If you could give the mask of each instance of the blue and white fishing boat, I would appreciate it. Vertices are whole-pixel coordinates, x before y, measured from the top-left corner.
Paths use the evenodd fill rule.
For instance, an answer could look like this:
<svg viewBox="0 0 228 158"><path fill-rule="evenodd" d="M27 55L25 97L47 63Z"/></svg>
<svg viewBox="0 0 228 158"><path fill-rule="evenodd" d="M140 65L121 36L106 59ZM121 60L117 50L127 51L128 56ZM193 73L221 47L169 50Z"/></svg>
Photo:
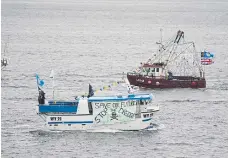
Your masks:
<svg viewBox="0 0 228 158"><path fill-rule="evenodd" d="M74 101L57 101L53 100L45 102L45 94L43 90L38 86L39 93L38 100L39 103L36 107L37 114L44 120L48 129L53 130L95 130L104 128L108 129L117 130L141 130L145 129L152 128L152 118L155 112L159 111L159 106L152 106L152 94L134 94L132 88L128 85L129 91L128 95L102 96L95 96L91 85L89 85L89 95L85 97L85 96L76 97ZM145 106L144 110L141 109Z"/></svg>

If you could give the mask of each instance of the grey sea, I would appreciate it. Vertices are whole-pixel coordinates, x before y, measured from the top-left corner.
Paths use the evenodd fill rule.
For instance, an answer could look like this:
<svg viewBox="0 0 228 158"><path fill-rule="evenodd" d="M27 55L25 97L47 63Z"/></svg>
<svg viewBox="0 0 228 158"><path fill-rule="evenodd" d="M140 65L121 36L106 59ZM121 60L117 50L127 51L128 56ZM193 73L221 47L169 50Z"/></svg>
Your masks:
<svg viewBox="0 0 228 158"><path fill-rule="evenodd" d="M97 157L135 158L172 157L228 158L228 152L228 11L228 1L224 0L139 0L50 0L2 0L1 20L2 54L4 44L8 43L8 52L4 55L9 58L9 65L1 71L1 157L7 158L12 157L74 157L78 158ZM178 89L148 90L140 89L140 91L154 93L154 104L160 105L160 110L154 117L157 127L150 131L128 132L114 132L110 131L90 132L49 132L44 126L44 121L37 115L35 110L38 94L36 85L35 72L45 81L45 90L48 99L52 96L52 83L49 77L51 70L55 70L55 81L58 97L65 99L73 99L77 95L88 91L89 82L96 89L121 79L123 73L135 69L140 63L147 60L157 48L156 42L160 39L160 28L163 28L163 38L167 39L174 35L179 29L184 31L186 40L195 42L198 51L207 50L215 53L215 63L206 67L207 89ZM123 88L116 86L116 91L124 91Z"/></svg>

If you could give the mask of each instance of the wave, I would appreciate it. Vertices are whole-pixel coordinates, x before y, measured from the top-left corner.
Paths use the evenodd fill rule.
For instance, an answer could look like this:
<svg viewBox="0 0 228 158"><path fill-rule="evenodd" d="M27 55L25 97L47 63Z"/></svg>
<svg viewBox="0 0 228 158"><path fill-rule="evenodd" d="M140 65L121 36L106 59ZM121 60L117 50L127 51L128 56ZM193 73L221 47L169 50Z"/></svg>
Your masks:
<svg viewBox="0 0 228 158"><path fill-rule="evenodd" d="M165 102L199 102L201 100L193 100L188 99L184 100L165 100Z"/></svg>
<svg viewBox="0 0 228 158"><path fill-rule="evenodd" d="M10 97L8 98L4 97L1 99L8 100L12 100L17 101L21 100L25 101L32 100L36 99L34 95L34 98L26 98L20 97L22 98L14 97Z"/></svg>
<svg viewBox="0 0 228 158"><path fill-rule="evenodd" d="M96 129L86 130L86 132L97 133L116 133L125 132L120 130L111 129L105 128L107 129Z"/></svg>
<svg viewBox="0 0 228 158"><path fill-rule="evenodd" d="M65 74L65 76L71 76L84 77L88 78L93 77L97 78L95 77L102 77L100 78L104 77L117 76L122 75L122 73L117 73L105 75L99 75L93 76L89 75L75 74L67 74L69 73Z"/></svg>
<svg viewBox="0 0 228 158"><path fill-rule="evenodd" d="M184 100L166 100L161 102L173 102L177 103L190 102L205 103L215 103L213 104L225 103L228 101L226 100L193 100L188 99Z"/></svg>
<svg viewBox="0 0 228 158"><path fill-rule="evenodd" d="M32 87L26 86L6 86L2 85L1 87L12 88L29 88L30 89Z"/></svg>
<svg viewBox="0 0 228 158"><path fill-rule="evenodd" d="M51 134L52 133L63 133L63 131L53 131L46 129L42 130L35 130L29 131L30 134L42 136L46 136Z"/></svg>

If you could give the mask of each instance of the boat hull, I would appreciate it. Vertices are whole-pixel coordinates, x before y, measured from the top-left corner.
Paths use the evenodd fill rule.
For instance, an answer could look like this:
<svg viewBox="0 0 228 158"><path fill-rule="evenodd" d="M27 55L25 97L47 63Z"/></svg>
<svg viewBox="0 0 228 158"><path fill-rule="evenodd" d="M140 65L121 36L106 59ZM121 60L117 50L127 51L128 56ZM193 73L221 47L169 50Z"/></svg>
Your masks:
<svg viewBox="0 0 228 158"><path fill-rule="evenodd" d="M131 85L147 88L206 88L206 82L205 78L187 77L181 76L177 76L172 79L165 79L164 77L158 78L145 76L133 75L128 74L127 77Z"/></svg>
<svg viewBox="0 0 228 158"><path fill-rule="evenodd" d="M99 125L101 124L96 124L93 120L93 119L92 115L76 116L53 115L47 116L48 115L44 116L46 120L46 125L48 129L52 131L71 130L86 130L84 131L95 130L108 129L112 130L129 131L136 131L145 129L152 128L152 118L143 119L139 118L137 118L134 120L126 122L121 122L113 124L105 124Z"/></svg>

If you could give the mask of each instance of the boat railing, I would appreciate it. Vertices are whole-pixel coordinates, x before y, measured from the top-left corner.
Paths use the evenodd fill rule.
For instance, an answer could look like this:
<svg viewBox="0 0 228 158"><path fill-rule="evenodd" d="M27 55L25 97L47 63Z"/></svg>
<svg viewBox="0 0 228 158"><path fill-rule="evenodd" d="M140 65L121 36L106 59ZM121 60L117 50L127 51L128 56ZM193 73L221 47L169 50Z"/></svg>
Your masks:
<svg viewBox="0 0 228 158"><path fill-rule="evenodd" d="M199 77L187 76L173 76L167 79L172 80L176 80L174 79L179 80L184 80L197 81L203 79Z"/></svg>
<svg viewBox="0 0 228 158"><path fill-rule="evenodd" d="M56 105L61 106L77 106L78 104L78 102L74 101L70 102L62 101L48 101L48 104L46 106Z"/></svg>
<svg viewBox="0 0 228 158"><path fill-rule="evenodd" d="M144 75L136 73L128 73L128 75L140 77L144 77L150 79L160 79L175 80L185 80L196 81L204 79L200 77L186 76L155 76L151 75L153 76L148 75Z"/></svg>

